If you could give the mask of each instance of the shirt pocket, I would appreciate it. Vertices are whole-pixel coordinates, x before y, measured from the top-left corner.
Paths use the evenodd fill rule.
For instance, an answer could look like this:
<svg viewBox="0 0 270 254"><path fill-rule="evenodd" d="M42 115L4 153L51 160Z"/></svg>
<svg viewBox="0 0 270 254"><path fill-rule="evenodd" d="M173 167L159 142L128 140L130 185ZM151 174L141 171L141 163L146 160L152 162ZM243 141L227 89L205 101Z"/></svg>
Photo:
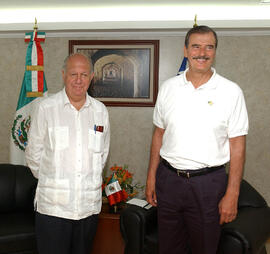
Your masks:
<svg viewBox="0 0 270 254"><path fill-rule="evenodd" d="M56 205L65 206L69 204L70 198L70 187L69 180L67 179L52 179L48 178L42 179L42 177L39 181L39 195L38 200L41 204L46 205L44 204Z"/></svg>
<svg viewBox="0 0 270 254"><path fill-rule="evenodd" d="M102 185L102 179L100 175L99 178L101 180L95 179L99 181L96 182L94 179L90 179L85 182L86 186L85 185L85 190L83 194L84 198L82 204L83 207L85 207L85 209L89 209L89 207L92 207L92 209L99 209L101 205L102 195L102 189L101 185ZM99 214L99 211L98 212Z"/></svg>
<svg viewBox="0 0 270 254"><path fill-rule="evenodd" d="M66 126L62 126L64 127L55 127L49 128L49 137L50 145L53 150L61 150L66 149L69 145L69 128Z"/></svg>
<svg viewBox="0 0 270 254"><path fill-rule="evenodd" d="M96 131L89 129L88 134L88 149L96 153L102 153L104 149L104 133L102 132Z"/></svg>

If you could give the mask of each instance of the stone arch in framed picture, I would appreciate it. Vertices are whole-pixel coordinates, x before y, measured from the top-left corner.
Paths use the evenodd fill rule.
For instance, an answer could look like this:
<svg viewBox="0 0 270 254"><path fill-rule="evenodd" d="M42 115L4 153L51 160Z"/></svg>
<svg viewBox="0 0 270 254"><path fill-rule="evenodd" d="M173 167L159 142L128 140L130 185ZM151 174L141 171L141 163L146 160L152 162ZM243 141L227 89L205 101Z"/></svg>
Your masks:
<svg viewBox="0 0 270 254"><path fill-rule="evenodd" d="M101 101L108 106L154 106L156 100L158 88L158 76L159 54L159 40L69 40L69 53L81 52L88 56L92 60L95 74L88 91L89 94Z"/></svg>

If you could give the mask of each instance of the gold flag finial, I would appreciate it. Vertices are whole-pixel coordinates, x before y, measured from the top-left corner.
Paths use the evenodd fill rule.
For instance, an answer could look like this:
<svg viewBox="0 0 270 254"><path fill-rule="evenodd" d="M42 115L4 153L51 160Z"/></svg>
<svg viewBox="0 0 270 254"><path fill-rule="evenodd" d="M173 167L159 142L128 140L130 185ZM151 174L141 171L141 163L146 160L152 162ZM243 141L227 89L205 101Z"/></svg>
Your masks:
<svg viewBox="0 0 270 254"><path fill-rule="evenodd" d="M37 19L35 18L34 30L37 30L38 28L37 23Z"/></svg>
<svg viewBox="0 0 270 254"><path fill-rule="evenodd" d="M196 14L194 19L194 23L193 27L199 26L197 24L197 14Z"/></svg>

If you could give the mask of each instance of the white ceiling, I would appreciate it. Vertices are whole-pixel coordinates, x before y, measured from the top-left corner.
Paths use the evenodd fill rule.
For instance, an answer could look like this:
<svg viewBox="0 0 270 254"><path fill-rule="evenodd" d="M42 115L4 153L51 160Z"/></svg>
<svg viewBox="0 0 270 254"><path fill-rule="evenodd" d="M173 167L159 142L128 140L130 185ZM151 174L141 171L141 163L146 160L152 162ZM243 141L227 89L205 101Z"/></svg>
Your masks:
<svg viewBox="0 0 270 254"><path fill-rule="evenodd" d="M163 5L165 1L165 3L169 5L173 4L174 5L182 5L199 4L230 5L255 5L261 2L260 0L184 0L186 1L180 0L121 0L76 0L78 1L70 0L23 0L25 1L19 0L0 0L1 8L27 8L36 7L47 8L54 7L52 8L59 7L69 7L104 6L131 5L129 6L138 5L152 5L150 6Z"/></svg>
<svg viewBox="0 0 270 254"><path fill-rule="evenodd" d="M32 29L36 17L40 31L41 30L59 31L76 30L94 30L107 29L105 30L120 29L181 29L190 28L194 23L194 18L197 14L198 25L202 23L217 28L239 28L270 29L270 3L261 3L268 0L23 0L0 0L0 32L13 31L23 31Z"/></svg>

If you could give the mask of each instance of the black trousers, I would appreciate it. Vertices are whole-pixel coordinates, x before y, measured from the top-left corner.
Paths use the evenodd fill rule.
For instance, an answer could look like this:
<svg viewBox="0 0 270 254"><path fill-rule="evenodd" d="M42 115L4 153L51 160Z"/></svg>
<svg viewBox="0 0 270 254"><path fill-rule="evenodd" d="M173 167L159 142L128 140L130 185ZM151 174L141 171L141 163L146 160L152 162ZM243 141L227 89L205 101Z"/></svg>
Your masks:
<svg viewBox="0 0 270 254"><path fill-rule="evenodd" d="M176 172L171 171L161 162L157 170L156 179L157 206L158 216L159 254L184 254L188 253L197 254L216 254L217 249L220 236L221 228L219 224L219 218L218 203L225 193L227 182L225 168L204 175L187 178L181 176L177 176Z"/></svg>
<svg viewBox="0 0 270 254"><path fill-rule="evenodd" d="M81 220L73 220L40 214L41 213L36 212L36 234L38 250L38 254L88 254L90 253L94 237L96 232L98 221L98 215L93 215Z"/></svg>

